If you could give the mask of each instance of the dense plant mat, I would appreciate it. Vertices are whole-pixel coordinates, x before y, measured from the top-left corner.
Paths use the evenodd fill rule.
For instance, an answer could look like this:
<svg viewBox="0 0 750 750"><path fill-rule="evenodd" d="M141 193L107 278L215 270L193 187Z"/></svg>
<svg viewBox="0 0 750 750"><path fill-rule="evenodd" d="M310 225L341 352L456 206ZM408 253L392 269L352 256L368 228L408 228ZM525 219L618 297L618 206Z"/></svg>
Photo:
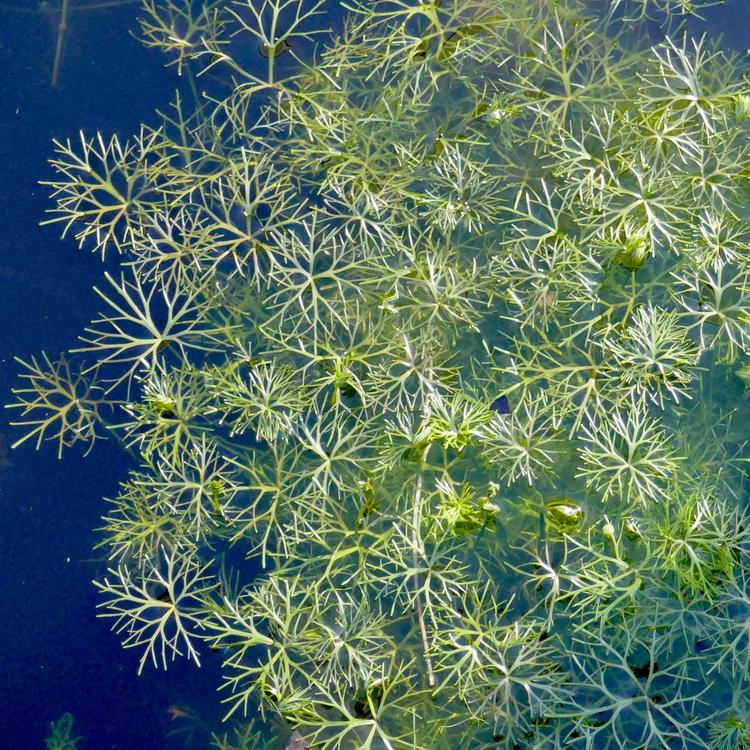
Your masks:
<svg viewBox="0 0 750 750"><path fill-rule="evenodd" d="M351 0L337 29L323 0L247 0L207 4L146 0L139 25L144 42L162 49L193 88L128 140L96 134L56 143L50 220L106 262L96 289L103 310L68 355L24 360L13 405L25 441L91 448L101 436L117 437L136 462L106 511L101 531L110 569L100 581L101 611L144 668L217 651L223 663L222 693L233 730L213 737L217 748L413 749L470 748L749 748L750 544L746 480L750 327L750 90L743 61L681 27L687 2L619 0L607 6L536 0Z"/></svg>

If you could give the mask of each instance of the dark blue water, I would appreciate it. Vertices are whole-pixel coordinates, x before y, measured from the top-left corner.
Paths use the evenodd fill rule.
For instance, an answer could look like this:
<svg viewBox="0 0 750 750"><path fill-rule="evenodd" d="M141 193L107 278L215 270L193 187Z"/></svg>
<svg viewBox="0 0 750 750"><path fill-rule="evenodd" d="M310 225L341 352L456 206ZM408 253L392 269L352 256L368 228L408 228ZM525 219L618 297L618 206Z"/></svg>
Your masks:
<svg viewBox="0 0 750 750"><path fill-rule="evenodd" d="M122 650L108 623L95 617L96 592L90 582L103 568L91 551L104 506L101 497L113 495L126 470L126 459L114 445L101 444L86 460L73 449L58 462L51 447L37 454L29 444L11 453L9 445L14 439L7 411L0 412L0 722L1 748L43 748L49 722L71 711L82 750L182 748L184 737L167 737L179 724L170 720L169 706L187 707L212 726L221 712L214 688L219 682L219 665L207 652L201 670L186 662L175 662L166 673L148 669L136 677L138 653ZM154 122L153 109L166 106L180 81L158 52L148 52L130 34L137 5L72 14L65 41L58 87L50 85L56 31L54 15L38 12L32 1L24 13L0 5L0 389L0 401L6 402L17 373L11 354L26 358L44 349L53 357L74 344L76 336L97 312L96 298L89 292L103 271L99 258L58 239L58 229L38 225L50 203L46 189L36 183L52 176L46 161L52 152L51 138L76 138L78 131L131 134L141 122ZM724 33L724 47L742 50L750 46L750 5L744 0L732 0L725 6L710 10L708 24L694 24L693 29ZM192 747L205 746L198 736Z"/></svg>

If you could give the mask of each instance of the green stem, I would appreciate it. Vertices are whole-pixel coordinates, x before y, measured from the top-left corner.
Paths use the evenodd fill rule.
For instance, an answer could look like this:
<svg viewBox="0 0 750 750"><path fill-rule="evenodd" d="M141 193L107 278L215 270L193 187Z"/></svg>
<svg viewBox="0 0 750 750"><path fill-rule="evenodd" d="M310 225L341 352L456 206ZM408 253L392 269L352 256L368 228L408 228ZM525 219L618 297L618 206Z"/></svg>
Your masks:
<svg viewBox="0 0 750 750"><path fill-rule="evenodd" d="M413 520L414 534L412 550L412 562L414 570L413 582L415 597L415 607L427 672L427 677L429 688L434 688L436 683L433 670L431 658L429 654L429 643L425 624L421 594L421 583L418 571L418 550L422 549L420 534L421 522L422 475L420 471L417 481L413 514Z"/></svg>

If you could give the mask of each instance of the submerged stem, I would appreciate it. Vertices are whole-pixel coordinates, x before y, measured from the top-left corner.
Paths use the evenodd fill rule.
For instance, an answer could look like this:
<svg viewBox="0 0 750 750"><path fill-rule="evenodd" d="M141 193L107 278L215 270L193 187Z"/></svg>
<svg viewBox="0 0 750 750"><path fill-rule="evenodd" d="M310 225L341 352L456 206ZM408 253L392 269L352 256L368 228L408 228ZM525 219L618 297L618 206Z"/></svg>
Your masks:
<svg viewBox="0 0 750 750"><path fill-rule="evenodd" d="M436 686L431 657L429 653L429 643L423 613L423 609L420 591L421 583L418 568L418 560L417 551L422 547L419 530L421 525L421 506L422 478L421 473L417 480L417 484L413 514L414 536L412 549L414 573L413 581L415 596L415 611L417 616L427 672L428 685L432 688Z"/></svg>

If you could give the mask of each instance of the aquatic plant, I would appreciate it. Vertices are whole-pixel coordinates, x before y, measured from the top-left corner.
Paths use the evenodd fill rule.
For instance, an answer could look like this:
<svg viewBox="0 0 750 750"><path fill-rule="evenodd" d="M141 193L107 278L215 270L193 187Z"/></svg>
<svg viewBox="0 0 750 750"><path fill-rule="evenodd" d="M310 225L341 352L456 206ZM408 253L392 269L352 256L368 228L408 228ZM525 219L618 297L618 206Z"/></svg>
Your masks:
<svg viewBox="0 0 750 750"><path fill-rule="evenodd" d="M50 734L46 740L46 745L49 750L75 750L80 737L72 737L73 717L70 713L65 713L57 720L50 723Z"/></svg>
<svg viewBox="0 0 750 750"><path fill-rule="evenodd" d="M99 409L104 403L103 398L94 398L101 388L88 381L82 374L74 371L64 355L53 363L45 352L41 352L42 364L33 356L30 362L15 359L24 369L20 375L25 385L14 389L16 400L9 408L21 409L18 420L10 423L15 426L23 426L25 435L14 443L13 448L30 439L35 439L37 449L45 441L56 441L58 458L62 455L63 449L79 442L87 443L89 451L98 438L102 437Z"/></svg>
<svg viewBox="0 0 750 750"><path fill-rule="evenodd" d="M348 14L332 33L323 0L246 0L203 4L145 0L140 29L146 45L161 48L189 83L210 69L213 78L127 141L98 134L55 143L52 222L114 266L95 287L104 309L61 362L30 360L13 402L24 439L90 446L107 431L137 458L105 513L99 546L110 559L100 608L144 668L212 649L223 659L222 696L234 730L213 736L216 747L403 748L723 748L746 742L745 709L728 684L748 681L747 397L750 338L748 189L750 96L743 60L675 29L685 2L612 2L598 14L584 1L387 0L341 3ZM653 17L665 22L664 38L649 43L642 24Z"/></svg>

